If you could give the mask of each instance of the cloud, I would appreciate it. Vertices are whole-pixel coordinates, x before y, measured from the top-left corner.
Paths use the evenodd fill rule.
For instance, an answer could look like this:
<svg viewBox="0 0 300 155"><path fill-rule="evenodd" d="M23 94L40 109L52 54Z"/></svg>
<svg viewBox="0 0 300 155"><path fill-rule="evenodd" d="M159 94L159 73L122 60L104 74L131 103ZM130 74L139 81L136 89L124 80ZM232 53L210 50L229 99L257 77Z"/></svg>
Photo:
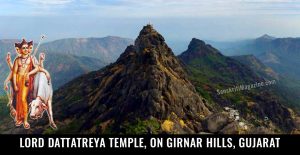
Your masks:
<svg viewBox="0 0 300 155"><path fill-rule="evenodd" d="M145 1L137 0L26 0L20 1L2 0L0 13L3 15L12 15L16 14L31 15L68 15L72 14L77 15L100 16L111 17L140 17L145 18L154 17L200 17L223 16L261 15L280 15L295 14L300 15L300 0L149 0ZM18 9L14 9L17 5ZM23 5L18 5L19 3Z"/></svg>
<svg viewBox="0 0 300 155"><path fill-rule="evenodd" d="M255 15L267 15L290 14L300 14L300 0L212 0L150 0L146 1L136 0L115 0L111 1L105 0L99 1L93 0L85 1L85 6L89 11L84 13L89 13L97 15L101 15L102 14L111 16L122 17L185 17L226 16Z"/></svg>

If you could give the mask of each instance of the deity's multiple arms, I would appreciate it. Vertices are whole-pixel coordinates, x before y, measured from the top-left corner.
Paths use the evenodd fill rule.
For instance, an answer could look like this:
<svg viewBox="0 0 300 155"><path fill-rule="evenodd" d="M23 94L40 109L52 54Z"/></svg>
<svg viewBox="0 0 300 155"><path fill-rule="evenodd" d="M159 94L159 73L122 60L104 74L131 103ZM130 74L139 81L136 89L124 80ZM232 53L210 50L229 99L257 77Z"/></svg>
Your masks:
<svg viewBox="0 0 300 155"><path fill-rule="evenodd" d="M7 54L6 60L8 65L11 71L13 69L13 65L11 61L11 55L9 51Z"/></svg>
<svg viewBox="0 0 300 155"><path fill-rule="evenodd" d="M8 53L6 59L8 65L10 70L10 72L8 76L4 82L4 90L6 90L7 92L8 88L8 84L11 80L12 79L12 75L13 65L11 61L11 56L9 52Z"/></svg>
<svg viewBox="0 0 300 155"><path fill-rule="evenodd" d="M18 58L16 58L14 62L12 73L13 73L13 83L14 91L17 92L18 92L18 89L16 81L17 79L17 74L19 65L18 64Z"/></svg>

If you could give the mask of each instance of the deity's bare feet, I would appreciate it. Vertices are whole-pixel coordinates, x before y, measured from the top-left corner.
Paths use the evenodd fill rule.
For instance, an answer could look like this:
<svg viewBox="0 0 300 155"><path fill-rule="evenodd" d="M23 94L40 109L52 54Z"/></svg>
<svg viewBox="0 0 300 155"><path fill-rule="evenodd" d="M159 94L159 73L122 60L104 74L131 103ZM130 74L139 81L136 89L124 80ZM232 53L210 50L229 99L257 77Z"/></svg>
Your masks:
<svg viewBox="0 0 300 155"><path fill-rule="evenodd" d="M24 123L21 121L16 121L15 125L18 127L22 125Z"/></svg>
<svg viewBox="0 0 300 155"><path fill-rule="evenodd" d="M30 124L28 122L24 122L23 126L24 126L25 129L30 129Z"/></svg>

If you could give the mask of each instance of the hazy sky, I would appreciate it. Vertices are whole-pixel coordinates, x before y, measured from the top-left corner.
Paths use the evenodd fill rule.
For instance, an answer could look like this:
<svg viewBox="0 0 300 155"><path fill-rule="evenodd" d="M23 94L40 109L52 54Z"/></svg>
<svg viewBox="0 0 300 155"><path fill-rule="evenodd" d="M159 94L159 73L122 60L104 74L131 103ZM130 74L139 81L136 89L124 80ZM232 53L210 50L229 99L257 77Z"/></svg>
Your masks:
<svg viewBox="0 0 300 155"><path fill-rule="evenodd" d="M269 34L278 37L296 37L300 36L300 0L144 0L146 1L138 0L0 0L0 39L19 38L24 37L37 40L42 33L47 35L49 40L73 37L101 37L109 35L115 35L130 38L135 38L143 25L151 22L158 31L163 35L168 42L187 41L194 37L205 40L211 40L224 41L258 37L264 34Z"/></svg>

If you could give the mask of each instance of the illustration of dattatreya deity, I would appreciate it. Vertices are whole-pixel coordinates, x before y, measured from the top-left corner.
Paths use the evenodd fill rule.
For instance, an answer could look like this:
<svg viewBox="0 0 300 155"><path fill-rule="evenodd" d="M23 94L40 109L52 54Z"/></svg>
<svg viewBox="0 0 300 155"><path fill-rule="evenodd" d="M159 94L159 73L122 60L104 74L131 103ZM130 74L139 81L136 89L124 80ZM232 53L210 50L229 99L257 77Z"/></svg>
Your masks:
<svg viewBox="0 0 300 155"><path fill-rule="evenodd" d="M15 43L15 50L17 54L12 64L11 60L11 56L8 52L6 59L8 65L10 69L10 73L4 82L4 88L7 93L9 100L8 104L10 111L10 115L14 120L16 126L21 126L22 124L25 129L29 129L30 125L28 121L29 115L31 119L38 119L42 117L45 111L48 115L50 125L53 129L57 129L55 122L54 124L52 109L52 97L53 91L51 81L51 77L48 71L44 67L45 53L40 53L38 61L35 55L37 52L41 41L39 43L33 53L33 41L28 42L24 39L19 43ZM43 40L45 36L42 36L40 40Z"/></svg>

